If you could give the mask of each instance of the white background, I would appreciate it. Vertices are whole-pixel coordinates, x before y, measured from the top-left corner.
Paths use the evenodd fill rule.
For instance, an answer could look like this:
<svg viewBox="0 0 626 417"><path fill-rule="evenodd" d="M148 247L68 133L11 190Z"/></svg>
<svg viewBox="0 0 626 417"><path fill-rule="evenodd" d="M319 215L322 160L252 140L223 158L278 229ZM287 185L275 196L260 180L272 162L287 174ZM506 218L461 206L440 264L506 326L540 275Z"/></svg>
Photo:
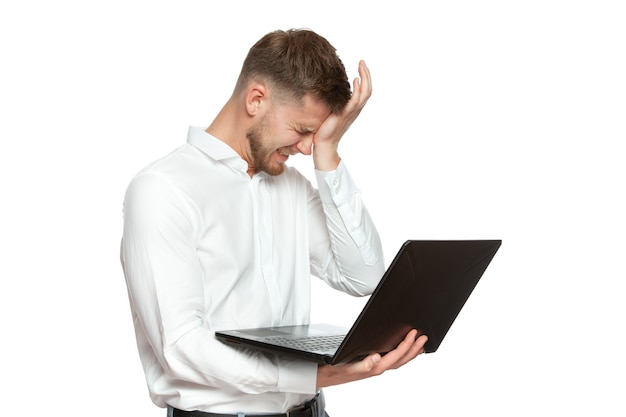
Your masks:
<svg viewBox="0 0 626 417"><path fill-rule="evenodd" d="M137 170L184 142L188 125L207 126L230 94L247 49L269 30L302 27L312 28L334 43L352 79L361 58L371 67L374 95L340 148L383 237L387 263L405 239L502 238L502 247L438 352L377 378L327 390L328 410L333 417L359 415L500 416L625 415L625 265L624 140L626 136L626 14L621 1L394 1L368 2L318 0L314 2L105 1L7 1L0 4L0 171L2 183L0 289L2 413L12 416L25 409L74 416L165 416L149 400L137 354L118 251L122 222L122 201L126 185ZM351 322L365 300L353 300L316 285L314 320ZM311 161L300 156L292 160L310 176Z"/></svg>

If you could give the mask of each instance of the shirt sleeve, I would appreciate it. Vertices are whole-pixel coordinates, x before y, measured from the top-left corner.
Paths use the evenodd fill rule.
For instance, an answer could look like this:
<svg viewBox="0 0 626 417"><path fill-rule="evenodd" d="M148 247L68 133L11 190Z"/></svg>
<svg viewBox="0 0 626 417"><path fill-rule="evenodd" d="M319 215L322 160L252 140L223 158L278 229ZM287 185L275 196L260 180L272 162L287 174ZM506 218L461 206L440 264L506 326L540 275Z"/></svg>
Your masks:
<svg viewBox="0 0 626 417"><path fill-rule="evenodd" d="M384 264L381 241L375 226L361 198L360 194L345 164L342 160L336 170L327 172L315 171L319 194L313 196L309 203L311 222L310 236L312 272L321 278L334 288L359 296L371 294L384 273Z"/></svg>
<svg viewBox="0 0 626 417"><path fill-rule="evenodd" d="M317 364L265 355L248 349L226 346L215 338L204 319L205 313L202 271L199 264L195 242L196 224L198 220L197 209L189 199L165 178L157 174L141 174L131 182L126 194L124 206L124 225L121 256L137 333L139 349L149 385L159 387L159 380L167 379L170 385L178 384L185 389L195 386L209 386L227 390L247 393L290 392L301 394L315 394Z"/></svg>

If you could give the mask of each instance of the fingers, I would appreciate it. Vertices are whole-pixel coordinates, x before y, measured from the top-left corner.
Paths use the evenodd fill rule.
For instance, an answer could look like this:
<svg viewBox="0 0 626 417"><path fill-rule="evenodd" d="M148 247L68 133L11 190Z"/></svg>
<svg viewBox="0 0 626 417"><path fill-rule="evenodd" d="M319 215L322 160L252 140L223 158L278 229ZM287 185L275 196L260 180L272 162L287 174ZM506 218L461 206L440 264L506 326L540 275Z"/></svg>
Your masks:
<svg viewBox="0 0 626 417"><path fill-rule="evenodd" d="M362 92L368 99L371 95L372 91L372 84L370 72L367 66L364 61L360 61L359 65L359 69L358 69L361 80L359 82Z"/></svg>
<svg viewBox="0 0 626 417"><path fill-rule="evenodd" d="M351 107L354 107L360 109L363 107L370 97L372 92L371 76L368 68L364 61L360 61L358 69L359 77L355 78L353 82L353 93L351 99Z"/></svg>
<svg viewBox="0 0 626 417"><path fill-rule="evenodd" d="M390 369L397 369L410 361L420 354L424 352L424 345L428 338L424 335L418 336L417 330L411 330L400 344L392 351L383 356L376 354L371 355L354 365L358 365L356 372L373 375L378 375Z"/></svg>
<svg viewBox="0 0 626 417"><path fill-rule="evenodd" d="M331 366L322 366L318 367L317 384L320 388L368 378L374 376L380 375L390 369L397 369L410 361L420 354L424 352L424 345L428 338L424 335L418 336L417 330L411 330L397 348L383 356L379 354L373 354L358 362L341 365Z"/></svg>
<svg viewBox="0 0 626 417"><path fill-rule="evenodd" d="M411 330L407 335L404 340L400 343L396 349L388 353L382 358L380 363L378 366L384 370L392 369L396 369L404 365L415 358L418 355L424 352L424 346L427 340L427 336L423 335L418 336L418 332L415 330Z"/></svg>
<svg viewBox="0 0 626 417"><path fill-rule="evenodd" d="M402 366L412 360L420 354L425 352L424 346L427 340L427 336L422 335L415 339L414 338L414 342L410 346L408 350L394 365L394 369Z"/></svg>
<svg viewBox="0 0 626 417"><path fill-rule="evenodd" d="M383 356L379 354L374 354L370 355L357 364L359 367L359 372L372 375L378 375L390 369L396 369L407 363L424 351L424 345L428 338L424 335L417 337L418 334L416 330L412 330L407 335L403 341L393 351L389 352Z"/></svg>

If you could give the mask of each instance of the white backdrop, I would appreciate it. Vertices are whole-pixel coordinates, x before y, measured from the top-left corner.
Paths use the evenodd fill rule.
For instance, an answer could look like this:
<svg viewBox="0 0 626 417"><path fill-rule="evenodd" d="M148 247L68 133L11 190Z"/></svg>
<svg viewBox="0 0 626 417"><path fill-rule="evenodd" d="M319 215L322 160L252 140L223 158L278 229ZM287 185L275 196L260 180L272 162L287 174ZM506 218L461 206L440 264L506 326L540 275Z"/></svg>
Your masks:
<svg viewBox="0 0 626 417"><path fill-rule="evenodd" d="M0 9L0 138L0 171L2 180L0 290L2 405L7 416L24 409L73 415L165 416L165 412L150 403L138 358L118 254L124 189L136 170L184 142L188 125L207 126L229 95L248 47L268 31L307 26L328 38L338 50L352 78L359 59L365 59L373 74L374 94L361 116L345 137L340 152L357 181L383 239L388 263L404 239L499 238L504 244L438 352L380 377L326 390L331 416L426 415L433 416L624 415L626 339L624 335L625 177L623 142L626 137L626 14L621 1L523 1L356 2L62 1L1 2ZM351 322L363 304L315 285L314 320ZM311 161L300 156L292 161L310 175Z"/></svg>

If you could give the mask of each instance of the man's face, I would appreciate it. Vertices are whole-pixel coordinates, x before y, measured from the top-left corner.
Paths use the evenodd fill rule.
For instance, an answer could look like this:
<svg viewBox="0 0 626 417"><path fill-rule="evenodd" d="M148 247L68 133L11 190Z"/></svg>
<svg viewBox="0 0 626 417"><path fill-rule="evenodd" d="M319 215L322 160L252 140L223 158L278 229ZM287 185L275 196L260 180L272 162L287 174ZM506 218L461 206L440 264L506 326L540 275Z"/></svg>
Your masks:
<svg viewBox="0 0 626 417"><path fill-rule="evenodd" d="M313 136L330 113L328 107L322 103L307 96L297 105L292 104L272 105L246 133L250 145L249 162L250 168L255 172L263 171L270 175L280 175L285 169L285 164L290 155L294 155L300 153L310 155L312 151Z"/></svg>

